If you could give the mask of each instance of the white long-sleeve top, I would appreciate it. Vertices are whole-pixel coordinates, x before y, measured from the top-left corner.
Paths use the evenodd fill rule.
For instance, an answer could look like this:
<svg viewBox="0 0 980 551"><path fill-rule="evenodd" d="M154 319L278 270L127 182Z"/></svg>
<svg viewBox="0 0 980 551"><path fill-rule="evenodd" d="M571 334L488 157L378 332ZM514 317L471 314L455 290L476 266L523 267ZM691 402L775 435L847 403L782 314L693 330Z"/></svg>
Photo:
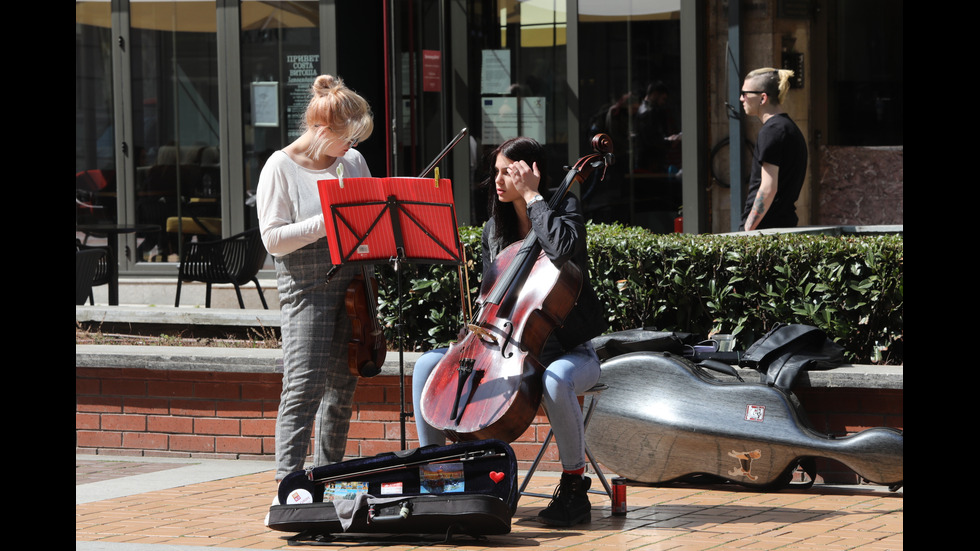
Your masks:
<svg viewBox="0 0 980 551"><path fill-rule="evenodd" d="M343 164L343 177L371 177L370 171L363 157L357 150L352 148L329 167L323 170L312 170L302 167L281 151L274 152L263 167L256 192L257 210L261 236L266 249L274 256L282 256L299 249L326 236L326 228L317 185L318 180L337 178L337 167Z"/></svg>

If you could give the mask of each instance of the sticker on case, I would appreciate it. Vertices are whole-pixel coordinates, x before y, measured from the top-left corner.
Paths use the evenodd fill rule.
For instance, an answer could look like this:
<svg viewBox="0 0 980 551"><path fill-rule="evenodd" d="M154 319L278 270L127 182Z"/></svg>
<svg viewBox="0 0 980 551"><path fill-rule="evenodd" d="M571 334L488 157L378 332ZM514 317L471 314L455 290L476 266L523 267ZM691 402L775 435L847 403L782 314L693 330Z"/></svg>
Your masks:
<svg viewBox="0 0 980 551"><path fill-rule="evenodd" d="M748 405L746 411L745 420L750 421L762 422L764 418L765 410L765 406L755 405Z"/></svg>
<svg viewBox="0 0 980 551"><path fill-rule="evenodd" d="M463 469L463 463L455 462L457 463L443 463L432 465L426 465L420 466L420 477L421 493L437 494L446 493L463 492L465 485Z"/></svg>

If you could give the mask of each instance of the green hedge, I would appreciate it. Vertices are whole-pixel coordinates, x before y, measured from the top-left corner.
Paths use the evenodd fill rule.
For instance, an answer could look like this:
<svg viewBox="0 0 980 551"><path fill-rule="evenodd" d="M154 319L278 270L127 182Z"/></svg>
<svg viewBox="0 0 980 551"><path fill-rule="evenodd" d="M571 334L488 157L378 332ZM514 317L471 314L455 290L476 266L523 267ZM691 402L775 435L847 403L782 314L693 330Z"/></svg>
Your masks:
<svg viewBox="0 0 980 551"><path fill-rule="evenodd" d="M846 349L849 362L903 364L903 239L902 235L830 236L787 234L764 236L655 234L641 228L599 224L588 225L592 281L607 306L610 331L641 327L690 332L704 337L713 332L735 333L741 348L756 340L777 322L809 324L819 327ZM401 268L403 336L406 350L426 350L453 341L464 318L457 266L408 264ZM396 344L397 288L392 266L379 266L381 313L387 326L389 342ZM478 299L481 271L480 228L464 227L460 230L467 260L467 273L472 300Z"/></svg>

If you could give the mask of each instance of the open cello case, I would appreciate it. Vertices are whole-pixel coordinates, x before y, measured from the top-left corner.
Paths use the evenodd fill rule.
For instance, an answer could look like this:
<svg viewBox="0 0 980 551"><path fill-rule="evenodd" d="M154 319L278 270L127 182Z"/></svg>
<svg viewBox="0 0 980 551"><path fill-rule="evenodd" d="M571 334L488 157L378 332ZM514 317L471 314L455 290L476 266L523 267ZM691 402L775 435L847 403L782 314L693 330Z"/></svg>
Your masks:
<svg viewBox="0 0 980 551"><path fill-rule="evenodd" d="M820 331L809 326L779 325L743 353L723 361L698 357L684 335L640 329L610 334L594 341L602 363L602 381L607 387L595 409L585 437L594 456L603 466L632 481L653 484L681 481L724 481L762 490L775 490L789 486L798 467L810 478L798 485L809 486L815 478L815 457L836 460L869 482L897 489L903 485L903 431L885 427L870 428L848 436L834 437L818 432L810 426L803 408L789 387L799 370L828 368L840 360L836 346ZM761 371L760 382L744 381L729 362Z"/></svg>
<svg viewBox="0 0 980 551"><path fill-rule="evenodd" d="M278 505L271 505L267 525L273 530L298 533L290 541L323 541L332 534L445 534L447 540L456 533L476 537L509 533L519 497L517 490L517 461L511 448L505 441L483 440L443 446L430 446L310 468L287 475L279 484Z"/></svg>

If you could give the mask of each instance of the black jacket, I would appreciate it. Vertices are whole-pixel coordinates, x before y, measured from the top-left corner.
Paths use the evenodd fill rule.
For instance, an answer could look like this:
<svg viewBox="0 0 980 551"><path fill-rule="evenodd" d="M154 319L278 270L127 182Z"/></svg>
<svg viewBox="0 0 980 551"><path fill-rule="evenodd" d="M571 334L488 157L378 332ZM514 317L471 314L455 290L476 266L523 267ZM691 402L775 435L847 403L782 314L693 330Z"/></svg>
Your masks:
<svg viewBox="0 0 980 551"><path fill-rule="evenodd" d="M581 269L583 276L582 289L564 324L554 330L541 355L541 361L546 364L555 357L603 333L608 327L605 311L591 283L590 277L585 225L577 197L568 193L554 211L546 201L537 201L528 208L532 229L542 250L555 265L561 267L566 261L572 261ZM494 222L491 218L485 225L483 231L483 274L488 274L499 253L510 244L494 238Z"/></svg>

